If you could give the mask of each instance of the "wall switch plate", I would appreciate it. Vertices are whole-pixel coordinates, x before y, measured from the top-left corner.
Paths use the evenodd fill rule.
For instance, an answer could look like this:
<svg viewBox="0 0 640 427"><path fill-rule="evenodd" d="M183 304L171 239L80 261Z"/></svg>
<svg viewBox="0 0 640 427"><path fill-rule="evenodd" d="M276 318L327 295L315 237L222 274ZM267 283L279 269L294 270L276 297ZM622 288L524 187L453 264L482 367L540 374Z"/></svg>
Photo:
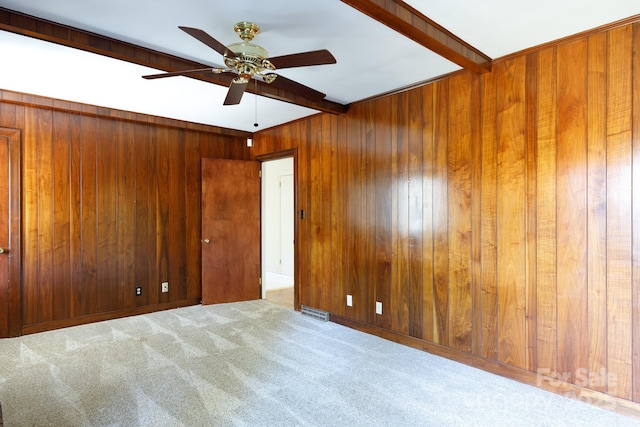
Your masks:
<svg viewBox="0 0 640 427"><path fill-rule="evenodd" d="M352 307L353 305L353 300L352 295L347 295L346 298L346 303L348 307Z"/></svg>
<svg viewBox="0 0 640 427"><path fill-rule="evenodd" d="M135 289L135 295L138 296L142 295L142 288L139 286L138 285Z"/></svg>
<svg viewBox="0 0 640 427"><path fill-rule="evenodd" d="M376 304L376 314L381 315L382 315L382 302L377 301Z"/></svg>
<svg viewBox="0 0 640 427"><path fill-rule="evenodd" d="M162 292L165 293L169 291L169 283L167 282L162 282Z"/></svg>

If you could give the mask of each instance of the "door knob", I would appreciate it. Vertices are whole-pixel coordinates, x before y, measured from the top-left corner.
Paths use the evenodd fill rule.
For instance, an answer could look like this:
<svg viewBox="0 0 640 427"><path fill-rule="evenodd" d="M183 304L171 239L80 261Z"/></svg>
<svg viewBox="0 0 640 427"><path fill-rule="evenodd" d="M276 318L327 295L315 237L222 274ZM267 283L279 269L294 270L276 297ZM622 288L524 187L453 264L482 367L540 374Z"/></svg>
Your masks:
<svg viewBox="0 0 640 427"><path fill-rule="evenodd" d="M209 244L210 242L210 240L209 239L205 239L202 241L206 244Z"/></svg>
<svg viewBox="0 0 640 427"><path fill-rule="evenodd" d="M9 253L7 252L9 251L4 248L0 247L0 254Z"/></svg>

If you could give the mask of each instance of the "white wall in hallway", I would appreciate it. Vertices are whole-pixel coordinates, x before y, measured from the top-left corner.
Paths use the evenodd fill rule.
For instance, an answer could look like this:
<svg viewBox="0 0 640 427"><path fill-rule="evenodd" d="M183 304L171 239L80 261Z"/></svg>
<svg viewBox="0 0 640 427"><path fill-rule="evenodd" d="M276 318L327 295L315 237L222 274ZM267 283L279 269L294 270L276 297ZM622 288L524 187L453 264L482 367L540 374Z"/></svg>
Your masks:
<svg viewBox="0 0 640 427"><path fill-rule="evenodd" d="M263 271L280 274L281 244L280 240L281 230L280 218L282 214L280 203L280 177L284 175L293 174L293 158L287 158L264 162L262 169L263 173L263 227L262 231ZM275 283L271 286L264 276L263 278L266 290L282 287ZM293 193L290 196L293 210Z"/></svg>

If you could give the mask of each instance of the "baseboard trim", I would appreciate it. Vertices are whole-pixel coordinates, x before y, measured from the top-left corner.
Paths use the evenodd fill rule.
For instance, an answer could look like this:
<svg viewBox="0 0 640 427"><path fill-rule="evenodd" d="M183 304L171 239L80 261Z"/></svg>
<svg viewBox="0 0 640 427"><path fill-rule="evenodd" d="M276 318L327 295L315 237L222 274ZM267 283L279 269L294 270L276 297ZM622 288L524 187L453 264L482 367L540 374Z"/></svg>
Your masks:
<svg viewBox="0 0 640 427"><path fill-rule="evenodd" d="M149 313L182 307L200 304L202 300L198 299L189 299L165 303L138 307L115 311L84 316L68 319L38 323L37 324L25 325L21 328L21 335L25 335L74 326L77 326L96 322Z"/></svg>
<svg viewBox="0 0 640 427"><path fill-rule="evenodd" d="M332 322L414 348L498 375L577 400L608 410L628 416L640 419L640 404L624 399L569 383L542 376L532 372L486 359L416 338L404 335L375 326L352 320L342 316L331 314L330 318Z"/></svg>

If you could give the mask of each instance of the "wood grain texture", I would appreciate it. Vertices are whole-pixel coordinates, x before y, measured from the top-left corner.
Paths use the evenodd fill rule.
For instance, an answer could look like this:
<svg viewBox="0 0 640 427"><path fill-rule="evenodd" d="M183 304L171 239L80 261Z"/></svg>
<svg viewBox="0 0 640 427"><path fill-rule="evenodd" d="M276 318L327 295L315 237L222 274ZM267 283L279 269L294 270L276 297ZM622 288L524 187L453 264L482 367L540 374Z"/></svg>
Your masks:
<svg viewBox="0 0 640 427"><path fill-rule="evenodd" d="M21 181L22 183L21 168L22 134L20 129L13 128L0 128L0 162L2 162L2 182L0 186L0 247L4 247L4 252L0 257L0 295L2 299L0 303L0 337L14 337L20 334L22 323L21 309L22 297L21 281L22 251L21 217L22 207ZM21 122L14 114L20 109L12 107L5 108L0 104L0 115L6 113L11 119L6 121L6 125L13 126L20 126Z"/></svg>
<svg viewBox="0 0 640 427"><path fill-rule="evenodd" d="M68 318L71 312L71 260L69 256L71 240L70 216L71 202L70 195L71 191L70 176L70 147L71 127L70 116L61 112L53 111L53 122L57 124L53 130L52 150L53 172L53 186L52 190L53 198L53 276L52 280L54 287L52 316L53 320Z"/></svg>
<svg viewBox="0 0 640 427"><path fill-rule="evenodd" d="M636 285L640 280L640 23L635 23L632 27L633 64L632 62L633 78L632 109L633 179L632 187L633 191L632 197L633 203L632 209L633 215L633 280L634 285L632 293L633 339L632 345L633 353L632 359L633 367L633 402L640 402L640 287Z"/></svg>
<svg viewBox="0 0 640 427"><path fill-rule="evenodd" d="M409 188L408 159L409 155L408 146L408 134L409 130L408 123L408 98L405 92L392 99L391 111L392 115L392 123L398 124L393 128L392 137L392 151L391 174L398 179L392 180L392 219L394 226L392 226L392 239L393 243L392 263L397 268L392 269L390 312L386 314L391 316L393 329L408 335L409 327L409 294L410 288L409 265L410 260L409 251Z"/></svg>
<svg viewBox="0 0 640 427"><path fill-rule="evenodd" d="M557 272L558 372L569 377L569 381L574 382L579 369L587 368L587 316L587 187L586 183L587 169L587 136L586 117L587 109L586 74L587 40L582 40L558 46L558 93L557 97L558 115L564 119L557 124L557 176L556 187L557 209Z"/></svg>
<svg viewBox="0 0 640 427"><path fill-rule="evenodd" d="M536 201L537 189L536 161L537 139L537 98L538 90L537 86L538 56L535 52L526 56L525 96L525 125L526 149L525 153L526 161L525 218L526 240L525 254L526 258L525 264L526 310L525 322L526 338L526 345L525 364L527 370L535 372L537 365L537 271L536 227L537 219Z"/></svg>
<svg viewBox="0 0 640 427"><path fill-rule="evenodd" d="M482 119L481 134L481 155L482 169L480 194L481 200L481 222L479 232L481 240L481 258L480 262L481 274L480 324L481 334L480 353L481 357L492 360L497 360L497 249L497 141L496 118L496 99L497 93L495 72L482 77L482 93L481 115Z"/></svg>
<svg viewBox="0 0 640 427"><path fill-rule="evenodd" d="M633 156L632 161L633 175L632 180L632 221L633 233L632 237L633 245L633 261L632 284L632 331L633 377L632 381L633 387L633 402L640 402L640 289L637 285L640 280L640 23L636 22L632 27L632 67L633 73L632 80L632 115L631 119Z"/></svg>
<svg viewBox="0 0 640 427"><path fill-rule="evenodd" d="M433 85L428 85L421 90L422 98L422 112L423 116L422 139L423 158L422 163L423 177L422 182L423 194L422 198L423 202L422 214L423 218L422 240L423 256L423 287L422 291L423 301L422 311L423 315L423 340L433 342L434 338L435 313L434 298L434 289L433 226L434 160L434 96Z"/></svg>
<svg viewBox="0 0 640 427"><path fill-rule="evenodd" d="M449 277L448 204L447 190L448 186L448 99L449 87L447 82L439 82L434 85L435 109L434 124L435 128L433 210L433 248L434 270L434 303L435 309L434 342L445 346L449 346Z"/></svg>
<svg viewBox="0 0 640 427"><path fill-rule="evenodd" d="M588 371L596 380L590 385L595 391L606 392L607 385L601 373L606 372L607 316L606 298L607 280L606 249L607 245L606 224L606 146L607 64L607 35L603 33L589 37L588 43L588 75L587 134L588 138L587 157L587 201L588 257L587 261L588 295L587 303L588 309Z"/></svg>
<svg viewBox="0 0 640 427"><path fill-rule="evenodd" d="M537 204L536 208L537 216L537 325L537 370L553 376L557 369L557 219L556 183L557 143L556 131L557 117L557 78L556 48L552 47L539 52L538 71L538 88L537 135Z"/></svg>
<svg viewBox="0 0 640 427"><path fill-rule="evenodd" d="M471 352L472 311L471 300L471 136L471 75L467 73L452 77L449 86L449 133L448 156L448 186L447 191L449 218L448 230L449 266L449 344L452 348L467 352Z"/></svg>
<svg viewBox="0 0 640 427"><path fill-rule="evenodd" d="M395 269L392 263L392 256L393 250L392 243L392 194L391 187L394 177L389 166L389 161L392 157L391 128L389 121L389 113L391 109L390 98L375 101L375 139L369 139L370 143L375 143L375 149L374 154L375 164L374 168L375 186L372 193L375 199L374 222L374 267L372 280L374 284L372 298L367 301L367 306L371 312L369 318L373 319L373 323L382 327L391 328L391 317L385 314L383 309L383 316L375 315L375 310L371 310L371 305L380 300L384 306L390 306L391 294L392 273Z"/></svg>
<svg viewBox="0 0 640 427"><path fill-rule="evenodd" d="M41 137L36 142L36 152L38 165L37 180L38 199L37 210L37 217L38 235L32 237L37 239L38 255L38 275L37 290L38 294L37 317L40 322L53 320L53 297L54 293L53 272L53 245L54 241L53 230L54 201L53 194L53 165L52 134L53 130L52 117L53 111L40 110L34 124L38 129L38 133Z"/></svg>
<svg viewBox="0 0 640 427"><path fill-rule="evenodd" d="M64 104L68 109L23 105L24 97L10 103L0 102L0 126L17 126L22 133L23 205L21 233L23 261L21 266L12 267L21 281L22 292L11 297L20 308L12 323L18 328L12 335L83 323L100 319L117 317L122 313L146 312L152 307L193 304L199 301L201 293L200 261L194 262L187 254L200 257L199 236L199 199L187 195L200 186L199 162L203 154L238 156L250 156L243 151L244 139L196 130L156 126L146 120L141 122L105 116L82 113L84 106ZM160 297L160 269L170 272L171 292ZM188 228L192 233L197 223L197 250L186 237ZM135 296L135 286L143 287L142 296ZM20 184L19 176L11 179Z"/></svg>
<svg viewBox="0 0 640 427"><path fill-rule="evenodd" d="M423 222L423 197L424 193L423 186L424 181L423 162L424 157L422 139L423 134L422 96L420 91L408 92L408 198L407 202L408 212L408 273L409 281L408 304L409 320L408 331L409 335L418 338L423 338L424 300L424 261L423 234L424 227Z"/></svg>
<svg viewBox="0 0 640 427"><path fill-rule="evenodd" d="M260 163L255 161L216 159L203 159L201 166L202 174L202 279L202 304L223 303L259 299L261 291L260 280Z"/></svg>
<svg viewBox="0 0 640 427"><path fill-rule="evenodd" d="M632 104L631 67L631 26L626 26L610 31L608 43L607 171L607 322L608 329L607 348L607 363L608 371L615 379L608 383L607 392L613 395L632 400L632 232L632 205L630 196L632 191L632 178L631 109Z"/></svg>
<svg viewBox="0 0 640 427"><path fill-rule="evenodd" d="M526 145L524 129L525 119L525 58L521 57L503 63L496 67L497 83L499 89L496 106L497 114L497 257L498 337L498 360L503 363L524 369L526 364L525 349L525 317L526 313L525 276L525 151Z"/></svg>

